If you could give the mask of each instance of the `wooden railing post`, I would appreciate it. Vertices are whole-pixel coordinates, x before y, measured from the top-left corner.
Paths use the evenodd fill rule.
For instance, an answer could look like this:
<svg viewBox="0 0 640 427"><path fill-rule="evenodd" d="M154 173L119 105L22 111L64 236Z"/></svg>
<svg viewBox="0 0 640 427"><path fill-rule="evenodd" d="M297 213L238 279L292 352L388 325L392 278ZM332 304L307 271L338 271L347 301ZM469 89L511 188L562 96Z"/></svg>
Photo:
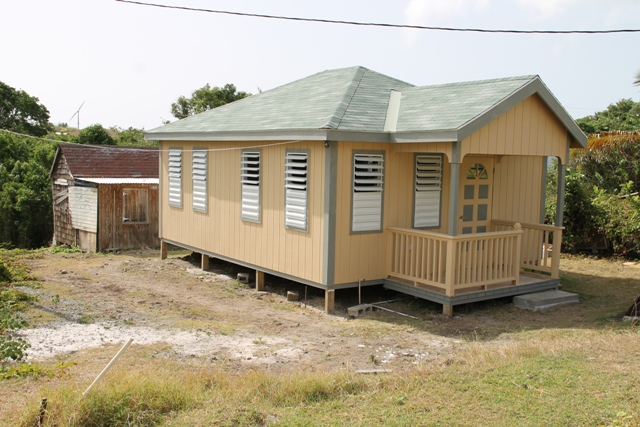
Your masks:
<svg viewBox="0 0 640 427"><path fill-rule="evenodd" d="M516 247L514 252L513 259L512 263L514 271L513 271L515 278L514 285L519 285L520 270L521 264L521 258L522 244L524 231L520 223L516 223L514 226L514 230L520 231L516 237Z"/></svg>
<svg viewBox="0 0 640 427"><path fill-rule="evenodd" d="M456 243L452 238L446 242L447 247L446 250L446 260L445 283L445 290L447 296L452 297L455 295L455 276L457 264L456 265L455 252Z"/></svg>
<svg viewBox="0 0 640 427"><path fill-rule="evenodd" d="M560 256L562 240L562 228L554 230L552 253L551 277L556 279L559 278L559 274Z"/></svg>

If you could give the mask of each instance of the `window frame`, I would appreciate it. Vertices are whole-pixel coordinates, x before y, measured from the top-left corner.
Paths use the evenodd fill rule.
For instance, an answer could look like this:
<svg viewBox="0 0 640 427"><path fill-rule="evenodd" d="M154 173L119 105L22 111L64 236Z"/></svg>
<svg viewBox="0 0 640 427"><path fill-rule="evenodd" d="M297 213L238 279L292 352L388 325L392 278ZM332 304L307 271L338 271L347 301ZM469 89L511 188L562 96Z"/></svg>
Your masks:
<svg viewBox="0 0 640 427"><path fill-rule="evenodd" d="M208 212L208 150L205 148L192 148L192 211L206 213ZM202 203L196 203L196 188L204 186L203 193ZM201 173L196 173L197 170L203 170ZM203 167L199 167L198 164L203 164ZM198 191L199 196L203 191ZM197 156L203 156L198 160Z"/></svg>
<svg viewBox="0 0 640 427"><path fill-rule="evenodd" d="M384 199L386 175L385 173L386 163L386 150L352 150L351 163L351 201L350 224L350 234L356 235L359 234L369 234L382 233L384 230L384 207L385 197ZM380 194L380 198L379 227L376 229L354 229L355 220L356 186L356 158L359 156L363 157L368 156L377 157L380 161L381 176L380 191L374 191ZM365 193L374 193L373 191Z"/></svg>
<svg viewBox="0 0 640 427"><path fill-rule="evenodd" d="M284 225L286 229L304 232L308 232L309 224L309 168L310 150L306 149L287 149L285 152L284 177L284 189L285 193L284 202ZM303 155L306 157L305 170L304 172L305 176L305 186L304 193L305 191L304 208L304 226L298 226L294 224L287 224L287 206L289 206L288 185L297 185L288 182L290 171L287 163L289 159L289 155ZM301 176L301 173L296 174Z"/></svg>
<svg viewBox="0 0 640 427"><path fill-rule="evenodd" d="M242 221L256 223L261 223L262 188L262 150L258 148L259 149L244 149L241 151L240 162L240 216ZM247 180L246 185L257 186L257 211L255 216L245 216L244 212L246 211L245 200L245 176L249 176L244 172L248 170L245 166L245 157L249 154L253 154L253 158L257 153L258 160L257 185L253 185Z"/></svg>
<svg viewBox="0 0 640 427"><path fill-rule="evenodd" d="M132 225L149 224L149 188L135 188L122 188L122 223L125 225ZM126 212L127 202L126 202L128 194L133 192L140 193L144 192L144 199L145 221L127 221ZM138 195L138 200L140 197Z"/></svg>
<svg viewBox="0 0 640 427"><path fill-rule="evenodd" d="M413 176L414 180L413 193L412 222L412 228L417 229L436 229L442 227L442 195L443 191L444 169L445 165L444 160L444 154L440 153L415 153L414 158L414 172ZM440 168L439 187L437 191L439 192L438 203L438 217L436 225L416 225L417 202L418 184L418 157L440 157ZM427 189L422 191L428 191Z"/></svg>

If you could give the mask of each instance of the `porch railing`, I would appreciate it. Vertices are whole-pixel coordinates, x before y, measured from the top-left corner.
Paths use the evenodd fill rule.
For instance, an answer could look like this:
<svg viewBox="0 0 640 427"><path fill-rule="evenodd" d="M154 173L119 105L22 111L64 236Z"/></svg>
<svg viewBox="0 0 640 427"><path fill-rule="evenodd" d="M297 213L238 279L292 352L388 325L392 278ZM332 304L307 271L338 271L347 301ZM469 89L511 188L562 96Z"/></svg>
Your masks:
<svg viewBox="0 0 640 427"><path fill-rule="evenodd" d="M414 285L423 284L443 289L448 296L454 296L457 290L474 287L482 287L486 289L488 285L508 282L519 284L519 264L521 243L523 231L516 227L512 230L469 235L452 236L424 231L403 229L392 227L388 228L390 235L388 246L389 275L414 282Z"/></svg>
<svg viewBox="0 0 640 427"><path fill-rule="evenodd" d="M536 272L550 274L552 278L559 278L559 266L563 227L558 227L544 224L524 223L520 222L521 227L524 232L522 239L522 248L520 261L522 269L527 269ZM515 226L516 222L499 220L492 220L492 231L498 231L513 230Z"/></svg>

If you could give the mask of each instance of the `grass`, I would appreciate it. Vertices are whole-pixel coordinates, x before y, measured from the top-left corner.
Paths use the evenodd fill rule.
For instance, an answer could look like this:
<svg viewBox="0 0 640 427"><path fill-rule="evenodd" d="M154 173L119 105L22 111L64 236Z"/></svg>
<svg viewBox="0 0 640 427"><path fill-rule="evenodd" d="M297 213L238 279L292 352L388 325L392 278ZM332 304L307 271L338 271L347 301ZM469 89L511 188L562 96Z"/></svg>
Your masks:
<svg viewBox="0 0 640 427"><path fill-rule="evenodd" d="M260 370L240 372L225 369L160 360L137 359L135 364L130 361L112 372L84 400L79 397L86 386L70 379L54 389L43 383L34 396L47 396L50 404L45 425L90 426L249 426L365 425L376 426L479 426L597 426L612 423L620 411L632 417L628 425L639 423L637 383L640 373L637 357L640 352L640 338L637 331L542 330L525 333L514 340L491 347L478 344L452 358L442 359L409 372L372 376L358 375L349 371L275 374ZM17 425L30 426L38 411L38 401L34 399Z"/></svg>

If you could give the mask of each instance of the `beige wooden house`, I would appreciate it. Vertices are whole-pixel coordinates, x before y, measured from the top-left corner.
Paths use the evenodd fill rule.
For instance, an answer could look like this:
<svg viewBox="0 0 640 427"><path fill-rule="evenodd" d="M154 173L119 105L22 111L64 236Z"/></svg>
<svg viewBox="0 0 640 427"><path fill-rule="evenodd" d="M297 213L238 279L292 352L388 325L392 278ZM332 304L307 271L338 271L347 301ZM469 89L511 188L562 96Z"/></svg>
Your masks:
<svg viewBox="0 0 640 427"><path fill-rule="evenodd" d="M147 132L147 138L161 141L160 170L160 240L202 253L204 267L211 256L256 269L258 287L265 272L326 290L327 311L332 311L335 290L376 284L443 304L445 313L451 313L453 305L555 288L559 283L558 261L561 238L564 174L569 148L584 146L587 139L538 76L531 76L418 87L361 67L326 71ZM556 224L543 224L546 167L549 156L561 161Z"/></svg>
<svg viewBox="0 0 640 427"><path fill-rule="evenodd" d="M110 251L144 247L158 247L158 148L99 146L69 144L59 144L51 170L54 226L54 244L65 244L74 245L86 252Z"/></svg>

